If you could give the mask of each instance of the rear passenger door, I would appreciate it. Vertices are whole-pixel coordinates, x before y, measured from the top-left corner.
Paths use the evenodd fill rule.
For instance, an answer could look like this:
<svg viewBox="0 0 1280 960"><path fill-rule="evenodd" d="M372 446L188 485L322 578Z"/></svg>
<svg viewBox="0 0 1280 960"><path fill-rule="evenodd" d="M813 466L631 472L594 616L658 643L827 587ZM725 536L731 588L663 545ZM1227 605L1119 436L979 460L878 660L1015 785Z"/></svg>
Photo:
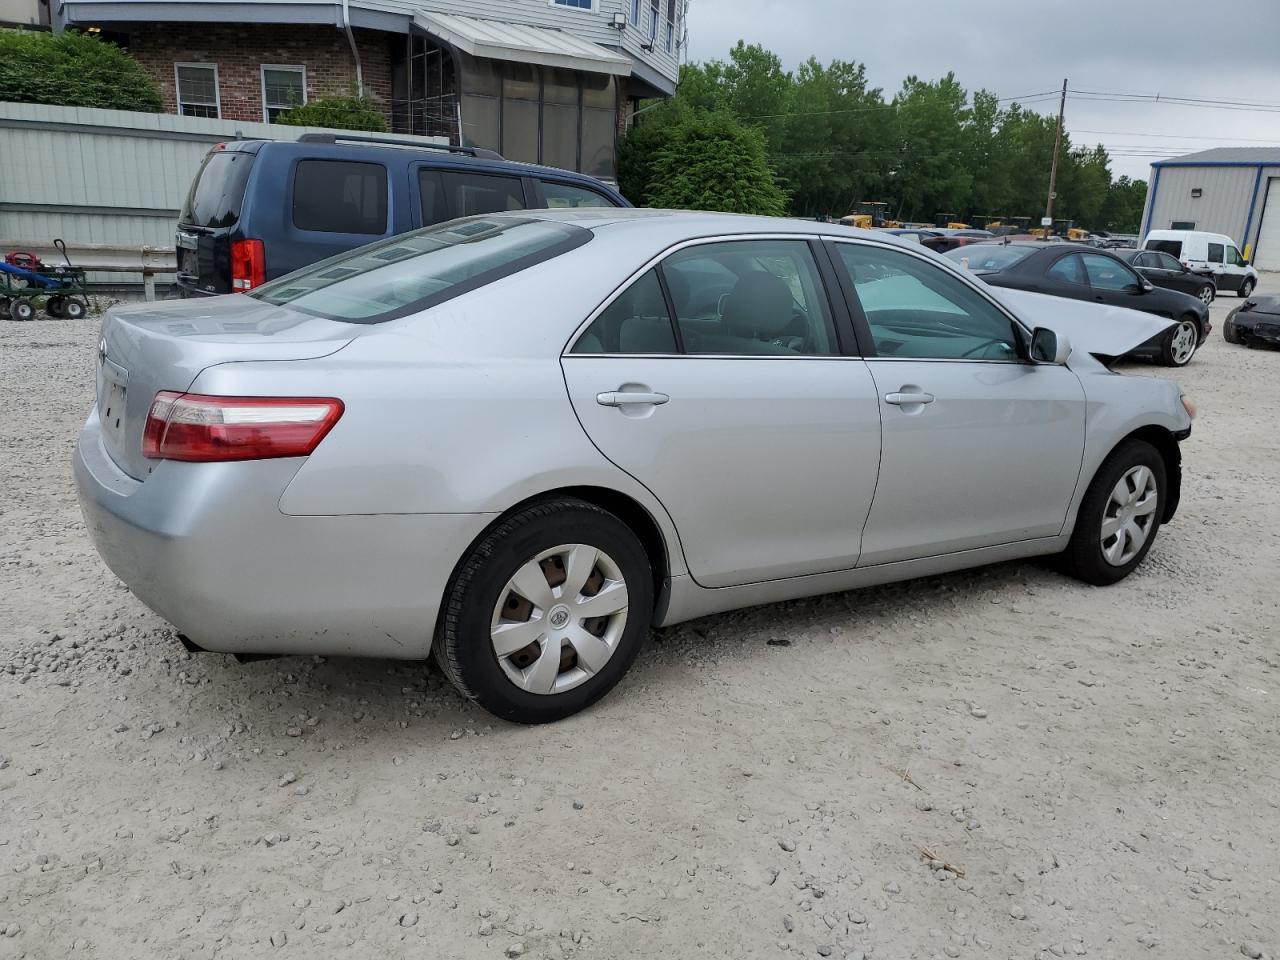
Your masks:
<svg viewBox="0 0 1280 960"><path fill-rule="evenodd" d="M330 256L370 243L393 232L389 207L388 169L380 162L320 158L303 158L294 163L290 180L289 211L285 227L287 243L275 243L268 239L265 245L266 278L271 279Z"/></svg>
<svg viewBox="0 0 1280 960"><path fill-rule="evenodd" d="M710 241L684 246L638 277L607 303L562 358L572 404L585 431L606 457L649 488L659 498L675 522L692 576L701 586L720 587L850 569L858 563L862 529L872 502L880 456L880 421L875 386L864 361L841 351L852 342L841 301L832 302L823 275L831 272L823 251L806 240L791 237Z"/></svg>

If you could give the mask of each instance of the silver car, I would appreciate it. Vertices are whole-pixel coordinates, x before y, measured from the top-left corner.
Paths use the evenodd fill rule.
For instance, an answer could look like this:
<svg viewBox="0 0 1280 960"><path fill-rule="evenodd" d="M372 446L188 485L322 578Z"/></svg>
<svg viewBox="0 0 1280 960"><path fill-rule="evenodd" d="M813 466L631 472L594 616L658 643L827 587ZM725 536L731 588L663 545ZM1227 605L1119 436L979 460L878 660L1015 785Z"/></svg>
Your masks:
<svg viewBox="0 0 1280 960"><path fill-rule="evenodd" d="M535 723L571 715L606 694L632 663L650 628L741 607L1040 555L1058 555L1066 571L1094 585L1119 581L1140 563L1179 501L1181 440L1189 435L1193 409L1172 382L1113 373L1110 360L1164 332L1170 322L1124 310L993 289L916 245L836 226L709 214L603 210L523 212L458 220L345 253L238 296L114 308L103 320L95 405L80 437L74 463L86 525L108 566L194 648L232 653L353 655L436 660L461 691L501 717Z"/></svg>

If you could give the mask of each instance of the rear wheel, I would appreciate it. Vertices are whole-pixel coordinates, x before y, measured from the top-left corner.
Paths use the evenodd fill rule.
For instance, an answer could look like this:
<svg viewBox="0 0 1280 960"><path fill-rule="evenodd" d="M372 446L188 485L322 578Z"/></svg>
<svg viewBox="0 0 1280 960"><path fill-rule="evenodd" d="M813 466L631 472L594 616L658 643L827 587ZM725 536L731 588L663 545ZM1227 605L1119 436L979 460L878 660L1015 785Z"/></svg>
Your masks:
<svg viewBox="0 0 1280 960"><path fill-rule="evenodd" d="M52 296L46 301L45 308L45 312L51 317L61 319L64 315L63 311L66 300L61 296Z"/></svg>
<svg viewBox="0 0 1280 960"><path fill-rule="evenodd" d="M1199 324L1194 318L1184 317L1169 332L1162 343L1161 354L1161 362L1166 366L1181 367L1190 362L1198 347L1199 333Z"/></svg>
<svg viewBox="0 0 1280 960"><path fill-rule="evenodd" d="M10 319L10 311L11 299L7 297L0 297L0 319Z"/></svg>
<svg viewBox="0 0 1280 960"><path fill-rule="evenodd" d="M1161 522L1167 487L1164 461L1156 449L1145 441L1129 440L1110 455L1096 474L1082 502L1071 541L1062 558L1065 570L1074 577L1095 585L1109 585L1126 577L1142 562L1153 542Z"/></svg>
<svg viewBox="0 0 1280 960"><path fill-rule="evenodd" d="M1215 288L1210 284L1205 284L1198 290L1196 295L1204 304L1209 305L1215 300Z"/></svg>
<svg viewBox="0 0 1280 960"><path fill-rule="evenodd" d="M1254 281L1251 279L1246 279L1239 290L1239 298L1248 298L1252 293L1254 289Z"/></svg>
<svg viewBox="0 0 1280 960"><path fill-rule="evenodd" d="M653 579L647 556L637 536L615 515L585 501L563 498L530 505L498 523L466 557L450 585L433 650L438 664L461 692L501 718L522 723L549 723L580 711L606 694L624 676L648 633L653 609Z"/></svg>
<svg viewBox="0 0 1280 960"><path fill-rule="evenodd" d="M87 312L87 306L85 302L77 298L68 298L63 301L62 310L63 317L70 320L77 320L83 318Z"/></svg>
<svg viewBox="0 0 1280 960"><path fill-rule="evenodd" d="M29 300L23 299L16 299L10 302L9 313L11 319L24 322L32 320L35 315L35 307Z"/></svg>

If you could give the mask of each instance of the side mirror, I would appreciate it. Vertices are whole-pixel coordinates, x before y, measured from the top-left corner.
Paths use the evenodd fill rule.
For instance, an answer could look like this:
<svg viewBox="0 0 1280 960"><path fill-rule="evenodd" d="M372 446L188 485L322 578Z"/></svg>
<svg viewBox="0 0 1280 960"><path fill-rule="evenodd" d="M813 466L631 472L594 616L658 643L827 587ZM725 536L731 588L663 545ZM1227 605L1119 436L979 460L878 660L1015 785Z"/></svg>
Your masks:
<svg viewBox="0 0 1280 960"><path fill-rule="evenodd" d="M1154 290L1154 285L1147 281L1143 280L1141 283L1141 293L1149 293Z"/></svg>
<svg viewBox="0 0 1280 960"><path fill-rule="evenodd" d="M1057 335L1053 330L1038 327L1033 331L1030 350L1030 357L1033 362L1043 364L1065 365L1071 352L1071 345L1066 337Z"/></svg>

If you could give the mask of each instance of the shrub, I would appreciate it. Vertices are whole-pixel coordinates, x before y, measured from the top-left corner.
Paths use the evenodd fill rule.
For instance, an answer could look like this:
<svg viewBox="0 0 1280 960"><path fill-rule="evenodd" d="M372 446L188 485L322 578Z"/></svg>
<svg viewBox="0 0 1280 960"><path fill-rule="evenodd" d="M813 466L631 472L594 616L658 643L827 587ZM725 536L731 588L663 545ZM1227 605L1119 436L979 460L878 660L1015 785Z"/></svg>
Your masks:
<svg viewBox="0 0 1280 960"><path fill-rule="evenodd" d="M774 172L767 159L765 139L760 131L744 126L730 115L718 113L688 114L670 128L654 159L650 178L651 188L645 200L649 206L780 216L786 214L787 194L777 183Z"/></svg>
<svg viewBox="0 0 1280 960"><path fill-rule="evenodd" d="M0 30L0 101L24 102L126 110L157 113L163 111L163 98L157 85L141 66L117 46L94 36L67 31L59 35L36 31Z"/></svg>
<svg viewBox="0 0 1280 960"><path fill-rule="evenodd" d="M277 118L277 122L288 125L317 127L331 129L385 132L387 128L383 115L369 99L356 96L321 98L283 113Z"/></svg>

